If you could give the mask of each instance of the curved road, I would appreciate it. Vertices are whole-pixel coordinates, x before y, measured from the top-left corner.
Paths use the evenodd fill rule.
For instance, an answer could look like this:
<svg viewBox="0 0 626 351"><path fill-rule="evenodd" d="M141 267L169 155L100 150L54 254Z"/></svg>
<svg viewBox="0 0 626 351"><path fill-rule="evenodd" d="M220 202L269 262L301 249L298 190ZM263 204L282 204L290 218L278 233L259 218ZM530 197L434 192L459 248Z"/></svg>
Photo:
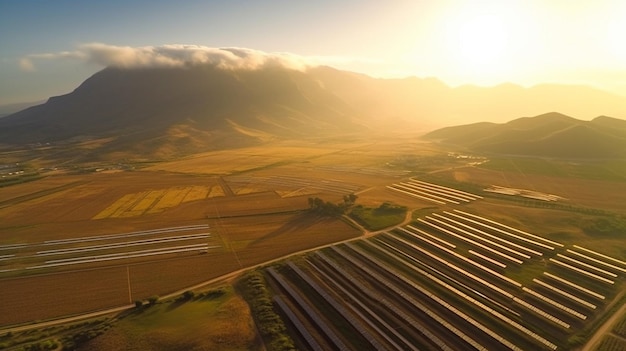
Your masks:
<svg viewBox="0 0 626 351"><path fill-rule="evenodd" d="M607 321L600 326L587 342L579 351L595 351L602 340L604 336L611 332L612 328L620 321L626 312L626 304L623 304ZM626 291L624 289L619 295L615 297L615 301L619 301Z"/></svg>
<svg viewBox="0 0 626 351"><path fill-rule="evenodd" d="M215 283L228 281L238 276L246 271L270 264L279 261L284 260L294 255L298 255L332 246L338 244L354 241L373 236L382 232L410 223L412 216L413 210L408 210L403 222L395 226L374 232L368 230L344 214L343 218L348 221L361 230L363 234L357 237L319 246L312 248L299 251L258 264L240 269L232 272L180 290L170 294L161 297L160 300L168 299L179 295L188 290L195 290ZM118 313L135 307L134 304L127 305L99 311L68 317L51 320L43 322L0 329L0 336L12 331L12 333L58 325L101 316L111 314Z"/></svg>

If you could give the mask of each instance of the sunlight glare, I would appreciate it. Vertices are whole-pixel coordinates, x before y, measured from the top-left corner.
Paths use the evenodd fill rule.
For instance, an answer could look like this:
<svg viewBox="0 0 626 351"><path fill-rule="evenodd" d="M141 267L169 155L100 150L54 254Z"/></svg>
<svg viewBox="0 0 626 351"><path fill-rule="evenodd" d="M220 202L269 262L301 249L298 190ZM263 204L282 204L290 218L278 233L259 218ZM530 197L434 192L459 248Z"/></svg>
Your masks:
<svg viewBox="0 0 626 351"><path fill-rule="evenodd" d="M474 66L495 64L502 59L506 51L507 41L507 33L505 32L503 24L499 18L492 14L484 14L475 17L460 25L457 33L455 47L460 59L466 61L470 65Z"/></svg>
<svg viewBox="0 0 626 351"><path fill-rule="evenodd" d="M514 76L522 75L527 68L524 63L535 50L538 42L533 20L528 15L529 9L521 3L509 2L506 6L495 3L482 6L476 6L455 7L452 13L447 13L443 41L445 53L445 59L451 71L460 78L479 84L491 84L495 82L510 79Z"/></svg>
<svg viewBox="0 0 626 351"><path fill-rule="evenodd" d="M623 18L618 19L616 18L609 22L605 39L605 45L608 50L610 55L613 55L613 58L621 62L626 61L626 41L624 35L626 32L626 18ZM625 17L626 17L626 14L621 14Z"/></svg>

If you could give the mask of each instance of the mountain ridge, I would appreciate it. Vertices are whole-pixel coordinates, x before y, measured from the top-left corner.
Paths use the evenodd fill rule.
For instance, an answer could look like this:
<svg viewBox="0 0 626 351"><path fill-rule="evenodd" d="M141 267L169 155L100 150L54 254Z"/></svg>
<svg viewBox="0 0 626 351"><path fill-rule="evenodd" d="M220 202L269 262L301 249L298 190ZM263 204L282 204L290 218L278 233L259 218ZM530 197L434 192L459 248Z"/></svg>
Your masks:
<svg viewBox="0 0 626 351"><path fill-rule="evenodd" d="M464 147L473 151L494 154L581 159L610 158L621 158L626 157L626 120L603 116L598 117L590 121L579 120L556 112L530 117L522 117L502 124L488 123L483 123L450 127L439 129L426 134L423 138L429 140Z"/></svg>
<svg viewBox="0 0 626 351"><path fill-rule="evenodd" d="M224 69L206 64L177 68L106 68L91 76L70 93L48 99L46 103L31 107L0 119L0 143L7 145L21 145L89 139L107 139L107 143L100 149L110 153L122 150L137 154L158 155L160 150L170 150L173 156L216 149L252 145L275 139L289 139L398 130L427 130L457 121L489 120L493 123L538 110L564 112L559 108L596 111L595 116L616 113L626 116L626 98L585 87L549 85L526 88L509 83L487 88L468 85L452 88L435 78L419 78L415 77L392 79L373 78L363 74L338 70L327 66L313 67L303 71L278 66L259 69ZM466 139L478 140L489 139L489 134L484 128L476 127L469 133L464 133ZM597 125L614 125L613 121L600 118ZM92 150L85 158L97 154L99 150ZM589 98L574 98L579 93Z"/></svg>

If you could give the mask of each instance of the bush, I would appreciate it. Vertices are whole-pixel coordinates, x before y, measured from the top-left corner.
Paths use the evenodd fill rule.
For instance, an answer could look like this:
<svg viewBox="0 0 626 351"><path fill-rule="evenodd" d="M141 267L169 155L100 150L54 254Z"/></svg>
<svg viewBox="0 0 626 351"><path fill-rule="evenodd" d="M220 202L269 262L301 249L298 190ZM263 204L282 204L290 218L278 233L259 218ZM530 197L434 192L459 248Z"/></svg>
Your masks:
<svg viewBox="0 0 626 351"><path fill-rule="evenodd" d="M159 296L158 295L154 295L148 298L148 305L151 306L155 305L158 301L159 300Z"/></svg>
<svg viewBox="0 0 626 351"><path fill-rule="evenodd" d="M143 306L143 302L141 300L137 300L134 302L135 308L141 308Z"/></svg>
<svg viewBox="0 0 626 351"><path fill-rule="evenodd" d="M335 204L331 202L327 201L326 202L319 198L315 197L316 198L309 198L308 200L310 211L318 214L324 216L332 217L336 217L340 216L345 213L348 206L346 203Z"/></svg>
<svg viewBox="0 0 626 351"><path fill-rule="evenodd" d="M296 350L293 341L286 332L286 327L280 317L274 310L271 296L265 284L265 279L261 273L255 271L248 274L244 279L244 281L239 283L243 291L243 294L247 301L250 307L260 333L266 343L268 351L279 351Z"/></svg>

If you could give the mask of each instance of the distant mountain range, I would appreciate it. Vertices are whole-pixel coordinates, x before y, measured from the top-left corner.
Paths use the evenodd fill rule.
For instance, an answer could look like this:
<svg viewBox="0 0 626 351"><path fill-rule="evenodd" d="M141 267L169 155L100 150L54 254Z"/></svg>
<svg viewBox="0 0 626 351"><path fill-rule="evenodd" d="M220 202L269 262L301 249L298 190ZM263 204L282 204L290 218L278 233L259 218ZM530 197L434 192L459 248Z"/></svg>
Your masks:
<svg viewBox="0 0 626 351"><path fill-rule="evenodd" d="M280 67L251 70L227 70L208 65L193 65L185 68L144 68L126 69L110 67L95 74L69 94L50 98L46 103L31 107L0 119L0 144L30 144L101 139L103 144L85 154L111 154L119 151L161 157L256 144L269 140L343 135L390 129L405 130L426 130L447 125L469 123L478 120L500 122L517 116L532 115L554 110L579 116L613 115L626 117L626 98L581 86L544 85L528 88L508 84L487 88L468 86L452 88L433 78L380 79L326 67L311 68L303 72ZM586 130L568 132L586 135Z"/></svg>
<svg viewBox="0 0 626 351"><path fill-rule="evenodd" d="M0 118L7 116L11 114L15 113L32 106L41 104L45 102L46 101L39 101L35 102L27 102L15 103L0 105Z"/></svg>
<svg viewBox="0 0 626 351"><path fill-rule="evenodd" d="M621 158L626 157L626 120L602 116L596 118L591 121L583 121L554 112L532 117L519 118L503 124L489 123L485 122L444 128L426 134L424 138L464 147L476 151L497 154L549 157L578 159L585 158Z"/></svg>

